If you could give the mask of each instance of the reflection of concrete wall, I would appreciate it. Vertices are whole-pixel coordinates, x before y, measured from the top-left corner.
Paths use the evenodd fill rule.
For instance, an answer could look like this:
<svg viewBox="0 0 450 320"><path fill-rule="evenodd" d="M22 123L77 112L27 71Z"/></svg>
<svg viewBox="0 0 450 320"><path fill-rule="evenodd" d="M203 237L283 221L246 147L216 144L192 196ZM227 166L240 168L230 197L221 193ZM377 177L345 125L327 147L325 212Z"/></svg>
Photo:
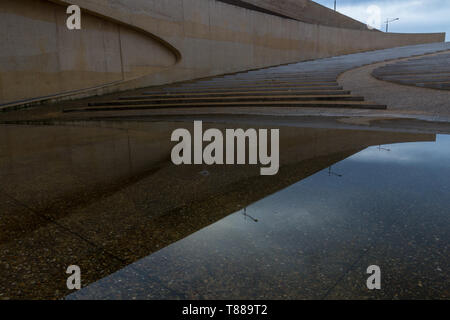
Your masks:
<svg viewBox="0 0 450 320"><path fill-rule="evenodd" d="M25 0L3 0L0 4L0 39L2 43L0 54L0 104L91 88L76 96L98 94L146 86L162 84L310 59L403 45L443 41L443 34L406 35L347 29L306 23L250 10L212 0L104 0L100 1L80 0L70 1L83 7L82 31L68 31L65 27L65 1Z"/></svg>

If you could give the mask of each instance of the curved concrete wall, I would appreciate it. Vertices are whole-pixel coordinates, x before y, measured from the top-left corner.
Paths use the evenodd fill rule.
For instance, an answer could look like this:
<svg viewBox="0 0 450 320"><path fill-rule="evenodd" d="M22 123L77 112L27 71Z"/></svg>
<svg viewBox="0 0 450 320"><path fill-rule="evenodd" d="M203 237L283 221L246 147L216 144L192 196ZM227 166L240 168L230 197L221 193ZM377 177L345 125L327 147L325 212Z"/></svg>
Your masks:
<svg viewBox="0 0 450 320"><path fill-rule="evenodd" d="M82 7L82 31L70 31L65 27L67 2L56 0L1 0L0 5L0 39L2 46L0 53L0 104L26 102L79 97L168 83L318 58L397 46L444 41L445 34L391 34L310 24L250 10L212 0L75 0L69 1Z"/></svg>
<svg viewBox="0 0 450 320"><path fill-rule="evenodd" d="M177 63L177 54L146 33L88 14L82 16L82 31L69 31L66 26L66 7L42 0L2 1L0 13L1 36L6 38L2 43L0 54L0 101L10 101L71 92L133 79L165 70ZM148 52L153 54L149 60Z"/></svg>

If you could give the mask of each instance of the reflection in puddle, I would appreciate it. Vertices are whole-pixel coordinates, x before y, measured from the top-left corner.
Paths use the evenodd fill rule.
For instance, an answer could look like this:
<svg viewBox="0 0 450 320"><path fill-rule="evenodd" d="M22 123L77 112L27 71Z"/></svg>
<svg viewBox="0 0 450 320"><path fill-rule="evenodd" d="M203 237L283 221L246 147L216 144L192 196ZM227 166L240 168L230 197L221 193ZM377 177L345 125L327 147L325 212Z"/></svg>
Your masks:
<svg viewBox="0 0 450 320"><path fill-rule="evenodd" d="M439 136L437 143L411 143L369 148L333 166L342 176L330 175L330 169L326 169L254 204L152 255L72 296L70 298L133 298L246 299L371 298L448 298L450 281L447 275L449 263L449 216L450 136ZM381 266L384 273L384 291L370 293L365 286L366 268L374 264Z"/></svg>
<svg viewBox="0 0 450 320"><path fill-rule="evenodd" d="M440 135L436 144L434 135L297 128L280 128L280 173L273 177L260 176L258 166L208 166L176 167L170 163L170 134L180 123L119 123L86 123L68 127L59 126L35 127L2 126L0 140L1 212L0 261L0 298L58 298L67 295L65 267L75 264L81 267L84 286L103 278L70 298L290 298L379 297L443 297L448 296L446 269L448 265L448 188L450 140ZM376 263L385 268L386 280L392 286L381 293L369 293L365 288L365 268ZM416 273L408 274L413 265ZM218 128L230 126L213 124ZM418 280L423 285L417 290Z"/></svg>

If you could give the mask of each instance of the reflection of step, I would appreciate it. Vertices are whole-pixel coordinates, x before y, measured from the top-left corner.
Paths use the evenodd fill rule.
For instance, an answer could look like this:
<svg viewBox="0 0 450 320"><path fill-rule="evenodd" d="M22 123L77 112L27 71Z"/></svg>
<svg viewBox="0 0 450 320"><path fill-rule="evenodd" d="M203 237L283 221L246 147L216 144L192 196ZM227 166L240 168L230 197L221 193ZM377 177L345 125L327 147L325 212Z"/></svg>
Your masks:
<svg viewBox="0 0 450 320"><path fill-rule="evenodd" d="M373 71L372 75L377 79L396 83L404 85L408 85L429 88L444 90L450 90L450 53L447 53L417 58L399 62L381 67Z"/></svg>

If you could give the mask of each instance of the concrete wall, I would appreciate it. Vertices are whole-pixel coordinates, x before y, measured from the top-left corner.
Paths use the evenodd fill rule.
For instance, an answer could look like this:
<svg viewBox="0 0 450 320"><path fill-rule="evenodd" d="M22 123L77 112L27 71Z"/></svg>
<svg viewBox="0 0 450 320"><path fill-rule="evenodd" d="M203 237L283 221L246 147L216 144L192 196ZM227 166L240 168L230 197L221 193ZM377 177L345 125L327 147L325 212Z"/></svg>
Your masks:
<svg viewBox="0 0 450 320"><path fill-rule="evenodd" d="M0 35L2 39L2 48L0 52L0 101L11 101L50 95L101 86L133 79L165 70L177 62L176 54L148 35L125 26L88 14L82 16L82 31L69 31L66 26L66 7L42 0L3 1L0 6ZM149 59L148 52L153 56Z"/></svg>
<svg viewBox="0 0 450 320"><path fill-rule="evenodd" d="M2 46L0 53L0 104L29 102L35 100L73 98L174 82L318 58L397 46L444 41L445 34L391 34L310 24L250 10L213 0L72 0L71 3L82 6L82 31L70 31L65 27L67 2L56 0L1 0L0 5L0 39Z"/></svg>
<svg viewBox="0 0 450 320"><path fill-rule="evenodd" d="M220 0L226 2L242 2L257 6L274 13L300 21L309 23L342 28L364 30L368 30L367 25L363 23L341 14L310 0L232 0Z"/></svg>

